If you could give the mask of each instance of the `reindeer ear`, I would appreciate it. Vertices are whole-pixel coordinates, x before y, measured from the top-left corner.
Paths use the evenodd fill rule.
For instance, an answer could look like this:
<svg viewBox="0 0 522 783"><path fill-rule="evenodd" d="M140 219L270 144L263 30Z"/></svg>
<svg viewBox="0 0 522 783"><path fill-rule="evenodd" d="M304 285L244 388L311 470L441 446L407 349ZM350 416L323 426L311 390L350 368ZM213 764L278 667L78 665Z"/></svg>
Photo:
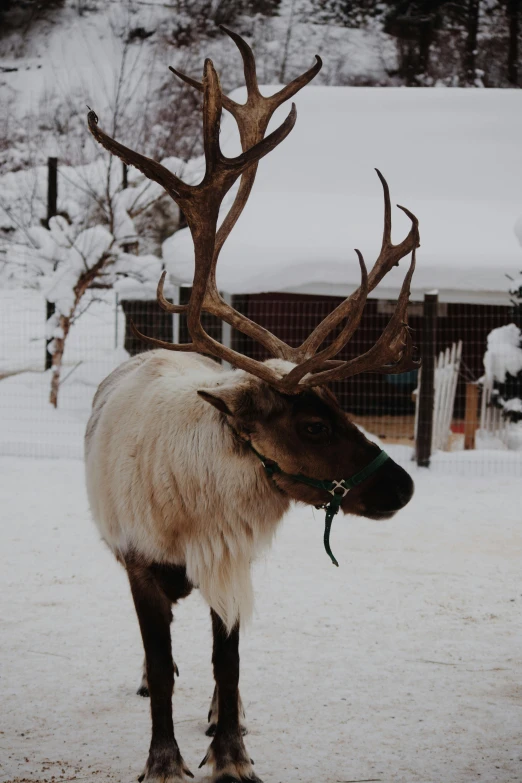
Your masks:
<svg viewBox="0 0 522 783"><path fill-rule="evenodd" d="M245 391L235 386L222 386L212 390L212 392L207 390L198 390L197 393L201 398L212 405L218 410L223 413L230 416L234 416L240 406Z"/></svg>

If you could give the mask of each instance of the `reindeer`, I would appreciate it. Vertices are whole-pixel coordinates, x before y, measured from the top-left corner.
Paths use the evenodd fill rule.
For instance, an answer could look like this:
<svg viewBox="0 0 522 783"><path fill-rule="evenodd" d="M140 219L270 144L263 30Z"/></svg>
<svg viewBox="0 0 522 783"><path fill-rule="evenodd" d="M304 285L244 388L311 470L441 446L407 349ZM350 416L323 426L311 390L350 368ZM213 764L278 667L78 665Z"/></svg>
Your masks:
<svg viewBox="0 0 522 783"><path fill-rule="evenodd" d="M117 142L100 129L95 112L88 112L89 129L100 144L162 186L185 214L195 247L195 275L189 304L173 305L164 296L165 272L158 284L158 302L166 312L185 314L192 342L176 345L135 333L159 349L129 359L103 381L96 393L86 435L86 475L90 507L103 538L127 573L144 644L146 669L142 690L151 694L152 739L142 780L148 783L180 783L189 772L175 740L172 711L175 665L171 654L171 607L197 587L210 607L213 635L213 666L215 681L208 734L214 736L201 765L212 764L212 783L260 783L244 745L239 690L239 631L252 613L251 562L270 543L285 512L296 501L326 509L325 545L329 553L328 532L336 511L377 519L388 519L409 502L414 490L411 477L358 429L325 385L363 372L400 373L417 366L407 322L409 291L419 239L417 218L406 209L412 228L399 246L391 243L391 206L387 183L378 171L384 193L385 216L382 249L369 275L360 251L361 283L357 290L331 312L299 347L291 346L235 310L218 293L215 274L219 253L248 200L259 160L285 139L296 121L295 104L281 127L264 137L274 110L309 82L322 67L319 56L312 68L269 98L259 93L253 52L240 36L222 27L237 45L243 60L248 97L242 106L223 94L212 62L206 59L202 84L174 70L176 75L203 93L205 175L199 185L190 186L159 164ZM412 256L393 316L379 339L365 354L344 361L334 359L356 331L368 295L393 266L411 252ZM201 312L211 313L261 344L273 358L262 363L213 340L202 327ZM233 115L239 127L243 152L233 159L223 156L218 139L222 106ZM230 210L218 228L218 215L223 198L240 176L240 183ZM234 369L226 369L214 359L225 361Z"/></svg>

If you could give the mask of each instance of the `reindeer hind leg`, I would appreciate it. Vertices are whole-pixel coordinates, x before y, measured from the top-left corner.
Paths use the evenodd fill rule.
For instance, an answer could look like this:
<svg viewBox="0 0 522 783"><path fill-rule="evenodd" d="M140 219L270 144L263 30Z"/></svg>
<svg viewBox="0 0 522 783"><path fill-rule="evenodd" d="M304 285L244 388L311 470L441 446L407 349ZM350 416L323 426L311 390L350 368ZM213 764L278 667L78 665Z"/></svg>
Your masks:
<svg viewBox="0 0 522 783"><path fill-rule="evenodd" d="M148 685L146 663L146 658L144 657L142 668L142 674L139 686L136 693L140 696L145 697L145 698L150 696Z"/></svg>
<svg viewBox="0 0 522 783"><path fill-rule="evenodd" d="M218 719L218 689L216 683L214 690L207 718L208 726L205 732L207 736L211 737L215 736ZM240 694L238 690L238 706L240 722L240 729L242 736L248 735L248 729L246 725L246 715Z"/></svg>
<svg viewBox="0 0 522 783"><path fill-rule="evenodd" d="M139 686L136 692L136 694L147 699L150 695L147 677L146 659L144 656L142 667L142 674ZM176 677L180 677L178 667L175 661L173 661L174 673Z"/></svg>

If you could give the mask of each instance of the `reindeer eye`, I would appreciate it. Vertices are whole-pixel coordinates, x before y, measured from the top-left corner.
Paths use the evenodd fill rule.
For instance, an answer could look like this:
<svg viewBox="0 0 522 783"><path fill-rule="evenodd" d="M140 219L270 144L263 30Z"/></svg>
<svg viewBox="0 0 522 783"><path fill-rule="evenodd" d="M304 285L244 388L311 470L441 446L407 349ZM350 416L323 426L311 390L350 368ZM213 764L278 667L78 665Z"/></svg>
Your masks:
<svg viewBox="0 0 522 783"><path fill-rule="evenodd" d="M306 431L311 434L315 435L329 431L326 425L320 422L313 422L315 423L310 423L306 425Z"/></svg>

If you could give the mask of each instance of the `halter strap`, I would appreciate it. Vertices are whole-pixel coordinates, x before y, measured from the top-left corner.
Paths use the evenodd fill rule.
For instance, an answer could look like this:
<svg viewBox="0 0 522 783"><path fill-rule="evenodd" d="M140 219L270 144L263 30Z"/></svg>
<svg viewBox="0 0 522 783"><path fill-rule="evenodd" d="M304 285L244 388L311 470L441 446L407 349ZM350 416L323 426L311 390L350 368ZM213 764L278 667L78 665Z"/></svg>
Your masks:
<svg viewBox="0 0 522 783"><path fill-rule="evenodd" d="M383 450L364 468L348 479L336 480L319 480L308 477L302 474L293 474L285 473L276 462L268 459L258 452L249 441L245 441L253 452L260 460L267 476L271 479L277 474L286 476L300 483L329 492L332 496L331 502L315 507L326 511L325 526L323 541L326 552L335 566L340 566L331 550L329 541L331 528L334 516L338 513L343 499L349 491L363 482L372 475L391 457Z"/></svg>

